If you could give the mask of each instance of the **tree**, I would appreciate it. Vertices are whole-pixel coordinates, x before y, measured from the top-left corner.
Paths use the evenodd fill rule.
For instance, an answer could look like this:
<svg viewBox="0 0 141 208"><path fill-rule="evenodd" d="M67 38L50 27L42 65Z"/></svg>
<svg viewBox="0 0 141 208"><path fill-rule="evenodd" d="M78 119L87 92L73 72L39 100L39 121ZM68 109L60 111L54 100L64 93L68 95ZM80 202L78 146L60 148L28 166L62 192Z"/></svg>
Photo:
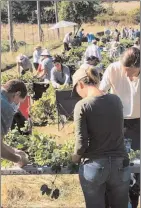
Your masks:
<svg viewBox="0 0 141 208"><path fill-rule="evenodd" d="M37 23L37 17L35 12L37 8L36 1L12 1L12 11L13 21L17 23L26 23L28 22L33 23ZM51 20L55 21L54 15L53 4L54 3L46 1L42 2L41 0L41 19L42 23L47 22L51 22ZM3 23L7 23L8 18L7 9L7 1L5 0L6 1L2 1L1 14L1 19ZM47 6L47 11L46 9Z"/></svg>
<svg viewBox="0 0 141 208"><path fill-rule="evenodd" d="M70 2L63 2L63 1L59 3L59 20L63 20L77 22L75 23L81 24L83 22L88 22L92 21L97 14L101 13L103 8L102 7L99 0L96 0L92 2L88 1Z"/></svg>

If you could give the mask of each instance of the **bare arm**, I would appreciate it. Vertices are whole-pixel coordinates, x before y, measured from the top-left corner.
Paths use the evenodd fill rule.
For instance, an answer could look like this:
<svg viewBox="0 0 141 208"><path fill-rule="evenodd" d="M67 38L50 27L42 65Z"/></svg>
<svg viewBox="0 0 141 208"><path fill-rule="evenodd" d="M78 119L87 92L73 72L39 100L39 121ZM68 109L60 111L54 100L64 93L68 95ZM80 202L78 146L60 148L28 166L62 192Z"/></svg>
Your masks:
<svg viewBox="0 0 141 208"><path fill-rule="evenodd" d="M108 91L111 87L111 80L110 82L111 76L111 71L110 73L111 69L111 66L109 66L105 71L103 75L103 77L99 87L99 89L107 93Z"/></svg>

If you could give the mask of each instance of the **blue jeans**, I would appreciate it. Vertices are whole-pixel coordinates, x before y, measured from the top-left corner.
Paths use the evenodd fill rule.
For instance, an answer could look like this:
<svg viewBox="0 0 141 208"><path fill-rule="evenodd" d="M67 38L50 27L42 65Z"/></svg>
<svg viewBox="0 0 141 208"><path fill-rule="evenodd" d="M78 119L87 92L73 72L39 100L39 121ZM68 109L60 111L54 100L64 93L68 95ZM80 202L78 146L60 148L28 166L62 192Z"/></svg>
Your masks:
<svg viewBox="0 0 141 208"><path fill-rule="evenodd" d="M85 198L86 208L105 208L105 191L109 190L108 191L108 197L111 208L128 208L128 197L130 178L130 169L128 165L127 166L123 166L123 158L114 158L109 157L105 158L97 159L90 160L81 165L79 171L79 177L84 196Z"/></svg>

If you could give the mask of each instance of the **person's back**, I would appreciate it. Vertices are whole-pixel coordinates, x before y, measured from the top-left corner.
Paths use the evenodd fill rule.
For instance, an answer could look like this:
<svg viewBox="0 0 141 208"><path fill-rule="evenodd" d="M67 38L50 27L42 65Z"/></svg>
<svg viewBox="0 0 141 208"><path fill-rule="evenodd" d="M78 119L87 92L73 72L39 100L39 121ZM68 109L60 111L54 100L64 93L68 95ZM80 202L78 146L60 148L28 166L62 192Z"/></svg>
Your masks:
<svg viewBox="0 0 141 208"><path fill-rule="evenodd" d="M108 94L103 96L95 97L88 97L78 102L74 112L78 113L82 110L85 112L87 123L89 139L89 146L83 156L85 158L94 158L108 156L112 156L119 157L126 156L127 154L125 150L123 139L123 117L122 104L119 98L115 95ZM82 126L83 130L85 130L85 126Z"/></svg>
<svg viewBox="0 0 141 208"><path fill-rule="evenodd" d="M24 58L22 62L21 63L21 64L23 68L24 69L28 69L32 68L32 65L28 57L24 55Z"/></svg>
<svg viewBox="0 0 141 208"><path fill-rule="evenodd" d="M101 54L100 49L97 45L93 43L92 45L88 46L88 48L86 50L85 55L85 59L88 57L93 56L97 57L99 60L100 62L101 60Z"/></svg>
<svg viewBox="0 0 141 208"><path fill-rule="evenodd" d="M103 93L102 91L98 89L99 83L100 81L99 76L95 68L88 67L87 69L79 69L74 73L73 78L73 93L76 94L77 93L83 99L77 103L74 110L75 136L76 139L74 151L74 154L72 158L73 162L80 162L81 164L79 168L79 177L81 185L84 195L87 208L105 208L105 192L107 191L109 202L110 207L114 208L118 207L123 208L128 207L128 192L130 179L129 160L124 144L123 131L123 110L122 104L118 96Z"/></svg>

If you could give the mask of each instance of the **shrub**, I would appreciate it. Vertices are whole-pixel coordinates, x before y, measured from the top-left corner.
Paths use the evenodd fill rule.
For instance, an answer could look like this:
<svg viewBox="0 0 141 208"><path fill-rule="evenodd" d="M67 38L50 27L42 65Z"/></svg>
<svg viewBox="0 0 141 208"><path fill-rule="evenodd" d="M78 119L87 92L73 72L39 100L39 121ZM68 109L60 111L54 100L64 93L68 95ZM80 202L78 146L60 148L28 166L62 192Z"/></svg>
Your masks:
<svg viewBox="0 0 141 208"><path fill-rule="evenodd" d="M55 122L57 112L56 109L56 99L55 90L51 85L44 94L43 92L42 98L41 98L33 103L32 107L31 105L30 113L33 123L41 125L44 123L50 123Z"/></svg>
<svg viewBox="0 0 141 208"><path fill-rule="evenodd" d="M133 24L137 24L140 23L140 8L136 8L136 9L130 11L129 13L129 17L128 17Z"/></svg>
<svg viewBox="0 0 141 208"><path fill-rule="evenodd" d="M72 140L69 141L64 144L57 144L54 137L50 135L41 134L36 131L34 131L32 135L25 136L20 134L17 128L15 128L15 129L11 131L5 136L4 141L5 142L10 146L24 151L28 154L29 158L29 162L32 164L35 164L39 166L43 166L47 165L47 166L51 167L52 171L56 172L56 173L60 171L62 167L66 167L70 172L70 173L74 173L78 172L78 170L79 166L72 163L71 158L72 153L73 155L74 147L74 141ZM130 159L140 158L140 152L139 150L135 151L131 150L129 154ZM6 161L8 160L1 159L1 166L4 167L8 167L13 165L12 162Z"/></svg>
<svg viewBox="0 0 141 208"><path fill-rule="evenodd" d="M134 45L134 41L133 40L125 39L121 39L120 41L120 45L124 48L128 48L133 46Z"/></svg>
<svg viewBox="0 0 141 208"><path fill-rule="evenodd" d="M9 42L7 41L2 41L1 48L1 52L9 52L10 50Z"/></svg>
<svg viewBox="0 0 141 208"><path fill-rule="evenodd" d="M138 24L140 21L140 8L136 8L138 9L135 9L127 13L123 11L115 12L114 12L109 15L107 11L105 12L107 13L102 13L95 18L97 22L101 25L105 25L105 24L113 21L113 22L117 23L132 24Z"/></svg>
<svg viewBox="0 0 141 208"><path fill-rule="evenodd" d="M74 172L79 169L78 168L77 166L72 164L71 160L71 156L73 152L74 148L74 143L72 140L63 144L57 144L54 137L50 135L46 135L39 133L35 130L32 135L21 135L18 131L16 127L14 130L10 131L4 139L4 140L8 145L13 147L24 151L28 154L29 158L29 161L33 164L39 165L40 166L47 165L51 167L52 171L53 171L57 172L61 170L61 167L66 167L72 172L70 173ZM9 166L9 163L5 160L2 159L2 166ZM10 165L12 165L12 163L10 163Z"/></svg>
<svg viewBox="0 0 141 208"><path fill-rule="evenodd" d="M17 75L11 74L5 74L3 75L2 73L1 80L1 84L5 84L6 82L12 79L17 79L19 77Z"/></svg>

